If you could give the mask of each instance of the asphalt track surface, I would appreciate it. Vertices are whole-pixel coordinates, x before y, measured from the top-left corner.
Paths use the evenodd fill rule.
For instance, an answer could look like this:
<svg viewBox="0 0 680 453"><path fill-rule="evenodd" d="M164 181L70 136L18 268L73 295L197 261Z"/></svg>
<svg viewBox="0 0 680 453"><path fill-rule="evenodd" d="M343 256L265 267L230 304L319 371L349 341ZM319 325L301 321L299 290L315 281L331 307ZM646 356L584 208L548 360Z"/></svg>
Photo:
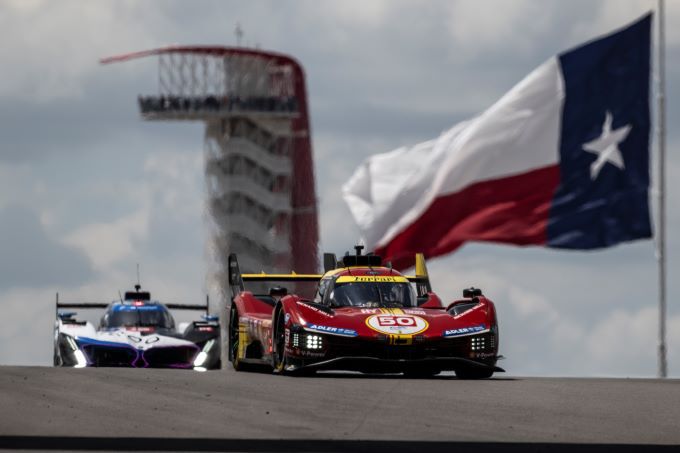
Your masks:
<svg viewBox="0 0 680 453"><path fill-rule="evenodd" d="M22 450L157 451L443 451L551 451L678 451L680 443L680 380L580 379L505 377L501 372L492 380L464 381L449 375L430 379L407 379L400 376L368 376L357 374L321 373L315 377L291 377L229 370L200 373L191 371L130 369L61 369L46 367L0 367L0 449Z"/></svg>

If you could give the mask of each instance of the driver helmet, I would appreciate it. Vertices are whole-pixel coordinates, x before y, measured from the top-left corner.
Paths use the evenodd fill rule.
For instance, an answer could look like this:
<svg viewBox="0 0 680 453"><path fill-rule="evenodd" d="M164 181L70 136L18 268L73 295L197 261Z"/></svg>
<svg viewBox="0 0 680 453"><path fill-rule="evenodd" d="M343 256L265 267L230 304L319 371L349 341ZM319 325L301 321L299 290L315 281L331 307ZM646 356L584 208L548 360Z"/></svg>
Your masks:
<svg viewBox="0 0 680 453"><path fill-rule="evenodd" d="M287 288L279 286L273 286L275 287L271 287L269 291L269 295L276 300L280 299L288 294L287 289Z"/></svg>

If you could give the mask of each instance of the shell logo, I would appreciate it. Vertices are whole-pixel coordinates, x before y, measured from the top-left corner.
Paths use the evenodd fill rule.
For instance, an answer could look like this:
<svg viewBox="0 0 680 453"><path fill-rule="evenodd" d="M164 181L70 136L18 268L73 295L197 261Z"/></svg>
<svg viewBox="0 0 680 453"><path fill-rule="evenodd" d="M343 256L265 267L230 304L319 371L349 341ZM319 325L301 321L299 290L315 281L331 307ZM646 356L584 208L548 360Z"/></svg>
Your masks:
<svg viewBox="0 0 680 453"><path fill-rule="evenodd" d="M378 314L366 318L366 325L374 331L391 335L413 335L426 331L430 324L424 319L418 316L401 314L400 315L386 314Z"/></svg>

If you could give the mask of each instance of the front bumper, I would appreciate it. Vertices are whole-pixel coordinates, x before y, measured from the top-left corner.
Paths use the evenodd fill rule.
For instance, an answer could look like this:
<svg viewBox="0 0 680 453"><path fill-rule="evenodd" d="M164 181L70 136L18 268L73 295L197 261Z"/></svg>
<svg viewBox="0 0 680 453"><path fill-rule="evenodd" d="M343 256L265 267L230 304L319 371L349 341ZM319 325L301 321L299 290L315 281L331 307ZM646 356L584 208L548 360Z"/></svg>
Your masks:
<svg viewBox="0 0 680 453"><path fill-rule="evenodd" d="M119 367L142 368L171 368L192 369L196 358L201 350L197 345L191 344L172 346L160 346L142 350L127 344L101 341L90 339L80 339L61 334L57 346L59 360L55 360L55 364L63 366L80 368L85 367ZM204 367L218 361L220 356L206 357ZM216 354L219 354L219 348L216 348Z"/></svg>
<svg viewBox="0 0 680 453"><path fill-rule="evenodd" d="M464 358L444 357L433 357L422 359L409 360L405 359L383 359L371 357L351 356L346 356L315 362L291 361L286 371L294 371L300 369L357 371L367 373L394 373L429 370L436 371L454 371L462 369L468 369L491 370L495 372L504 372L505 370L495 365L490 365Z"/></svg>
<svg viewBox="0 0 680 453"><path fill-rule="evenodd" d="M309 351L302 348L306 343L305 338L301 337L298 349L294 349L287 360L287 368L291 371L298 369L346 370L368 372L399 372L425 370L438 371L454 371L462 369L483 369L501 372L505 370L496 366L498 347L497 336L493 331L477 335L454 338L433 338L415 337L407 344L396 344L387 337L364 338L323 335L323 350Z"/></svg>

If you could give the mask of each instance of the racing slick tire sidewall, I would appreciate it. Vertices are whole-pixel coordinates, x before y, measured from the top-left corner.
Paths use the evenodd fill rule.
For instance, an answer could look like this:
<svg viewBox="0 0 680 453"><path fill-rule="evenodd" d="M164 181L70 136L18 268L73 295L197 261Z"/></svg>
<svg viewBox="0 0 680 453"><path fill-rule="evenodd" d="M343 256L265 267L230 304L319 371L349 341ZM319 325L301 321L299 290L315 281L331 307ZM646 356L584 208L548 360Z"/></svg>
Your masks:
<svg viewBox="0 0 680 453"><path fill-rule="evenodd" d="M285 344L284 345L285 337L285 315L280 305L276 309L274 319L272 337L273 348L272 355L272 367L274 372L282 374L285 372L286 361Z"/></svg>

